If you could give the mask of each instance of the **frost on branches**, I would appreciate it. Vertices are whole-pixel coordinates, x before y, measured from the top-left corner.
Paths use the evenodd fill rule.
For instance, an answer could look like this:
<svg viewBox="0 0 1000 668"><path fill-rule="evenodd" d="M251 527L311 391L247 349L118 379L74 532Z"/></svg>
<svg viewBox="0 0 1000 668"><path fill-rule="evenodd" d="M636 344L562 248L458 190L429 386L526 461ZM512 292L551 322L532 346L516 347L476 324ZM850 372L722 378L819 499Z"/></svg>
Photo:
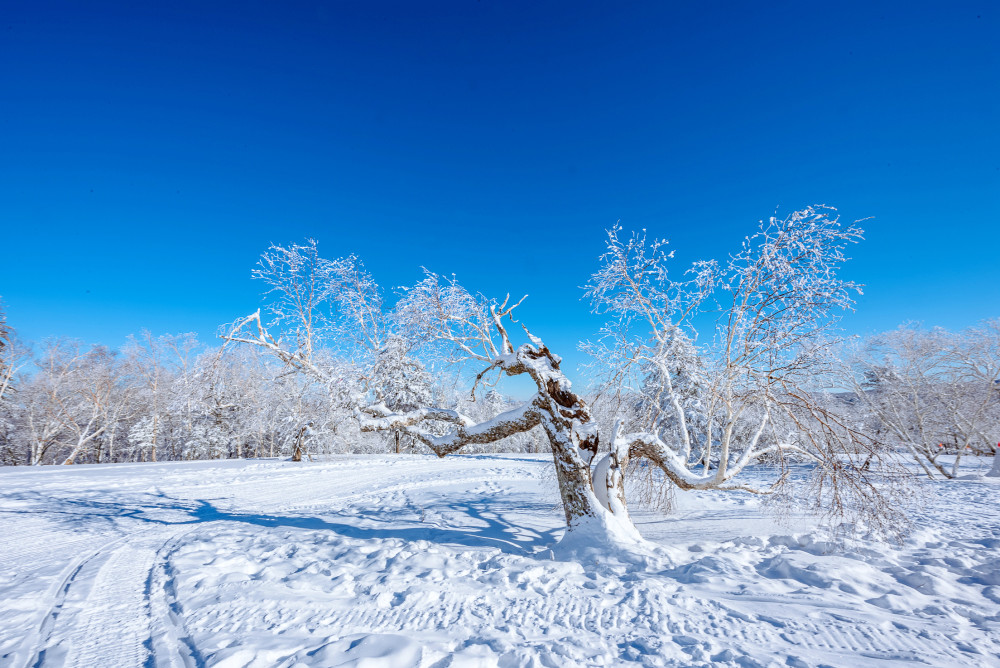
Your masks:
<svg viewBox="0 0 1000 668"><path fill-rule="evenodd" d="M870 430L904 450L920 465L928 478L940 477L950 479L957 477L963 454L989 453L1000 440L1000 320L993 319L958 333L938 328L924 330L913 324L862 341L851 354L844 354L843 383L852 389L866 412ZM943 454L953 457L950 467L943 465Z"/></svg>
<svg viewBox="0 0 1000 668"><path fill-rule="evenodd" d="M385 346L377 353L372 369L371 380L376 398L389 410L395 412L407 412L429 404L433 401L431 377L419 360L409 354L408 346L404 338L396 334L391 334L387 337ZM405 446L401 441L402 431L393 430L395 453L400 453Z"/></svg>
<svg viewBox="0 0 1000 668"><path fill-rule="evenodd" d="M829 208L811 207L781 219L769 218L725 263L698 261L678 279L671 278L667 265L672 256L663 240L648 241L644 233L622 239L620 228L611 229L601 265L585 288L594 310L608 317L599 339L582 347L596 359L591 368L602 380L599 401L615 406L618 417L606 467L610 474L640 457L653 463L679 489L740 489L753 492L785 492L791 479L787 468L794 463L811 464L811 502L834 515L863 519L869 529L893 533L899 518L884 495L886 481L896 479L896 467L888 452L834 410L821 391L832 386L830 349L838 313L850 308L861 287L838 277L847 246L861 239L862 230L854 226L842 227ZM748 466L763 462L773 466L776 474L770 489L752 489L740 483L739 476ZM610 504L624 498L620 480L608 481Z"/></svg>
<svg viewBox="0 0 1000 668"><path fill-rule="evenodd" d="M727 262L696 262L680 281L669 277L667 243L636 234L623 240L619 227L609 231L607 248L585 289L595 311L609 317L600 340L583 345L598 361L592 368L603 378L597 402L614 419L602 428L561 367L561 358L522 325L524 342L515 343L517 303L507 298L500 302L472 293L451 279L429 272L414 286L402 289L395 308L383 312L381 292L354 257L330 262L319 257L315 245L270 248L256 273L279 297L266 326L259 311L237 322L225 339L265 349L285 364L332 389L344 380L319 353L321 340L337 339L336 356L350 358L358 370L352 409L362 432L398 433L442 456L541 428L549 442L568 529L566 544L604 539L617 544L641 541L629 517L624 485L630 463L645 459L663 473L667 484L684 490L717 489L762 492L783 490L792 463L810 464L812 501L836 515L865 519L870 529L892 530L897 520L879 488L890 468L878 445L845 421L818 395L830 370L831 328L838 312L850 308L860 287L838 277L847 246L861 239L861 229L841 226L828 208L816 207L765 221ZM425 365L474 366L470 394L504 376L528 376L536 391L528 401L480 422L454 408L434 404ZM739 481L740 472L763 461L773 467L776 479L770 490L751 489ZM699 342L699 328L711 334Z"/></svg>

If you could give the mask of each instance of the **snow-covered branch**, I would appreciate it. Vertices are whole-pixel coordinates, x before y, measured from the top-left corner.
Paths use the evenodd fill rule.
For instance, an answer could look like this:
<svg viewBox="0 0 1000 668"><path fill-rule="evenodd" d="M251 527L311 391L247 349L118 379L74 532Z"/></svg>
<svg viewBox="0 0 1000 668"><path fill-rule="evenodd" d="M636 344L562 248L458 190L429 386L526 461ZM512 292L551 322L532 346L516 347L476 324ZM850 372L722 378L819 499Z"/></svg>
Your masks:
<svg viewBox="0 0 1000 668"><path fill-rule="evenodd" d="M383 405L368 406L358 411L358 418L363 432L394 430L404 431L423 443L440 457L457 452L467 445L491 443L531 429L540 424L541 416L535 401L530 401L482 423L475 423L469 418L451 410L428 408L422 408L404 413L392 413ZM436 435L424 427L429 420L458 425L443 435Z"/></svg>

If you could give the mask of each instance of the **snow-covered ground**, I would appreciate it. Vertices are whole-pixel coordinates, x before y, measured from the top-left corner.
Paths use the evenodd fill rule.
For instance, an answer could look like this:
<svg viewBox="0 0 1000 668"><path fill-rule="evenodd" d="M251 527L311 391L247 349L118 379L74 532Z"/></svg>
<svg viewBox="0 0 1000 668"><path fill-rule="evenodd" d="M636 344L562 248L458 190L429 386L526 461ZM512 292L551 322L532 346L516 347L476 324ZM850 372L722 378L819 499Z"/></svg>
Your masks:
<svg viewBox="0 0 1000 668"><path fill-rule="evenodd" d="M747 494L684 494L673 516L636 512L641 532L665 547L661 556L637 565L610 558L585 564L554 560L550 548L563 530L551 464L543 457L482 455L438 458L418 456L349 457L318 463L239 461L0 469L0 666L339 666L376 667L700 665L885 666L919 663L935 666L1000 666L1000 487L995 478L924 484L915 529L902 547L860 541L837 547L800 517L783 526L767 518Z"/></svg>

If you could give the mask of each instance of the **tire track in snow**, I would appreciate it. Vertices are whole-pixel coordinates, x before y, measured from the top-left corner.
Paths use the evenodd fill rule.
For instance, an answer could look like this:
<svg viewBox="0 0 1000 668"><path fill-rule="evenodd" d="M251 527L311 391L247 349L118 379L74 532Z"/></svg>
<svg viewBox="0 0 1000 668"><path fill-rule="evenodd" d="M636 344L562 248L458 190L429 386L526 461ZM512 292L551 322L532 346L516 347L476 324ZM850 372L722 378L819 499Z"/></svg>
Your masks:
<svg viewBox="0 0 1000 668"><path fill-rule="evenodd" d="M99 572L85 607L78 615L80 621L65 635L70 648L65 665L75 668L99 665L130 666L143 665L148 657L149 618L141 588L136 592L138 583L147 573L152 564L152 555L150 551L128 545L116 551Z"/></svg>
<svg viewBox="0 0 1000 668"><path fill-rule="evenodd" d="M832 619L817 623L803 620L804 615L796 619L774 620L785 625L776 636L787 643L830 655L831 660L840 663L861 656L869 659L886 661L919 662L929 665L940 664L945 657L954 664L977 665L988 665L984 658L978 664L976 657L960 651L938 633L930 633L901 628L884 629L874 624L867 627L854 623L843 623ZM935 624L926 625L936 632Z"/></svg>
<svg viewBox="0 0 1000 668"><path fill-rule="evenodd" d="M149 578L147 592L152 622L152 636L151 645L154 663L157 668L191 668L204 665L204 660L191 640L184 623L184 614L176 595L176 586L170 562L171 555L183 542L188 536L207 526L202 525L176 534L162 544L159 550Z"/></svg>
<svg viewBox="0 0 1000 668"><path fill-rule="evenodd" d="M178 532L161 529L150 529L112 541L86 556L77 560L67 569L68 573L61 581L58 593L42 623L36 645L39 649L26 665L41 668L51 665L90 668L96 666L143 666L149 660L151 619L148 599L152 568L166 539Z"/></svg>
<svg viewBox="0 0 1000 668"><path fill-rule="evenodd" d="M59 632L75 612L72 605L74 599L81 599L85 597L91 585L91 575L100 567L107 552L126 540L122 538L104 544L99 548L76 558L62 571L56 583L49 590L46 596L47 601L46 610L37 626L37 632L28 635L25 639L25 643L31 643L34 647L24 665L29 666L60 665L65 656L65 649Z"/></svg>
<svg viewBox="0 0 1000 668"><path fill-rule="evenodd" d="M959 652L944 639L921 632L919 628L884 628L828 618L818 622L804 620L807 610L799 616L757 619L729 610L720 604L682 594L678 597L678 583L668 579L619 584L610 599L589 596L553 597L543 589L536 589L537 579L527 578L528 589L522 591L517 580L502 584L487 574L473 589L505 602L501 608L490 597L449 594L432 606L424 599L408 600L406 572L363 572L356 582L362 594L350 608L311 613L342 635L404 632L421 637L452 628L465 628L476 637L489 639L493 628L508 636L501 643L519 642L508 634L515 634L521 643L543 643L555 638L577 638L581 645L614 647L610 640L627 644L630 639L661 635L664 643L689 656L692 663L710 662L712 657L767 656L775 647L802 648L810 657L823 656L833 665L849 665L859 657L892 665L917 661L929 665L987 665L987 659ZM492 568L487 561L472 560L460 575L463 580L478 570ZM552 587L563 590L579 586L578 582L560 580L557 575ZM308 617L288 618L289 627L312 624ZM545 629L545 635L533 635L533 629Z"/></svg>
<svg viewBox="0 0 1000 668"><path fill-rule="evenodd" d="M153 570L165 546L179 534L188 532L168 529L153 529L131 537L126 544L114 550L99 570L87 599L75 619L76 623L66 631L66 641L69 647L65 665L71 668L90 668L94 666L114 666L123 668L146 665L152 654L153 643L152 638L153 623L150 599L153 582Z"/></svg>
<svg viewBox="0 0 1000 668"><path fill-rule="evenodd" d="M0 612L17 610L22 621L3 630L9 636L0 646L0 665L33 665L37 660L39 643L46 639L55 615L61 610L71 584L76 581L80 570L99 555L112 542L109 536L90 535L82 536L59 532L52 522L18 517L10 522L3 518L5 536L0 543L0 583L3 593L0 599ZM51 578L52 582L42 593L37 591L37 583Z"/></svg>
<svg viewBox="0 0 1000 668"><path fill-rule="evenodd" d="M50 590L50 601L32 638L25 638L21 647L30 654L25 665L116 666L142 665L152 659L157 665L180 666L199 664L195 648L178 652L176 640L186 638L181 608L163 597L151 596L162 585L167 588L171 576L164 570L157 570L157 554L195 529L186 524L183 533L164 528L137 530L130 518L112 519L113 524L99 527L103 534L71 539L72 533L56 531L52 521L19 517L17 549L3 550L0 568L24 569L28 563L53 562L53 542L60 554L99 542L104 544L69 563ZM334 508L356 506L359 500L372 498L391 503L403 492L438 486L475 485L492 482L497 470L478 461L461 462L459 466L441 466L439 462L418 459L385 466L358 466L299 469L275 477L273 469L241 474L239 483L215 479L203 484L170 489L170 498L189 495L202 499L219 495L238 509L276 511L323 506ZM116 493L148 495L145 481L130 489L118 489ZM155 512L148 498L137 498L135 502ZM57 513L61 499L51 499ZM109 541L124 531L128 536Z"/></svg>
<svg viewBox="0 0 1000 668"><path fill-rule="evenodd" d="M52 636L55 629L74 614L76 602L85 596L93 576L109 549L123 541L122 532L100 513L89 515L79 509L90 499L67 508L67 498L51 485L37 484L37 477L30 471L23 475L6 477L1 501L0 522L4 528L0 543L0 611L6 619L0 664L33 666L43 662L57 662L64 652ZM69 496L70 503L79 502L80 495ZM38 583L51 582L42 593Z"/></svg>

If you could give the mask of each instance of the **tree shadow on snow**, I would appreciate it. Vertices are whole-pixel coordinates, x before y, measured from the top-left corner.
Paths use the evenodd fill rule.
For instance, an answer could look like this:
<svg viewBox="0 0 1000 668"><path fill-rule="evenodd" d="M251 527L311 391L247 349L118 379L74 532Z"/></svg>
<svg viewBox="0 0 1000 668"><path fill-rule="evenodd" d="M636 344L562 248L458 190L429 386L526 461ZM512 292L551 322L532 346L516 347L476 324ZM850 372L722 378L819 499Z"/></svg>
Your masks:
<svg viewBox="0 0 1000 668"><path fill-rule="evenodd" d="M284 528L333 533L343 537L361 540L394 539L410 542L419 541L498 549L505 553L529 557L553 544L564 529L537 529L511 523L504 518L504 511L535 515L550 512L551 507L540 504L507 504L478 496L471 500L450 501L429 507L417 506L411 502L402 507L330 513L326 518L312 516L248 513L221 508L208 500L190 500L173 498L161 492L137 494L121 500L71 497L57 497L31 492L21 492L1 497L21 502L13 508L0 510L0 523L3 515L24 514L46 518L73 531L113 531L127 536L131 522L169 526L193 525L211 522L230 522L269 528ZM349 521L336 521L332 515Z"/></svg>

